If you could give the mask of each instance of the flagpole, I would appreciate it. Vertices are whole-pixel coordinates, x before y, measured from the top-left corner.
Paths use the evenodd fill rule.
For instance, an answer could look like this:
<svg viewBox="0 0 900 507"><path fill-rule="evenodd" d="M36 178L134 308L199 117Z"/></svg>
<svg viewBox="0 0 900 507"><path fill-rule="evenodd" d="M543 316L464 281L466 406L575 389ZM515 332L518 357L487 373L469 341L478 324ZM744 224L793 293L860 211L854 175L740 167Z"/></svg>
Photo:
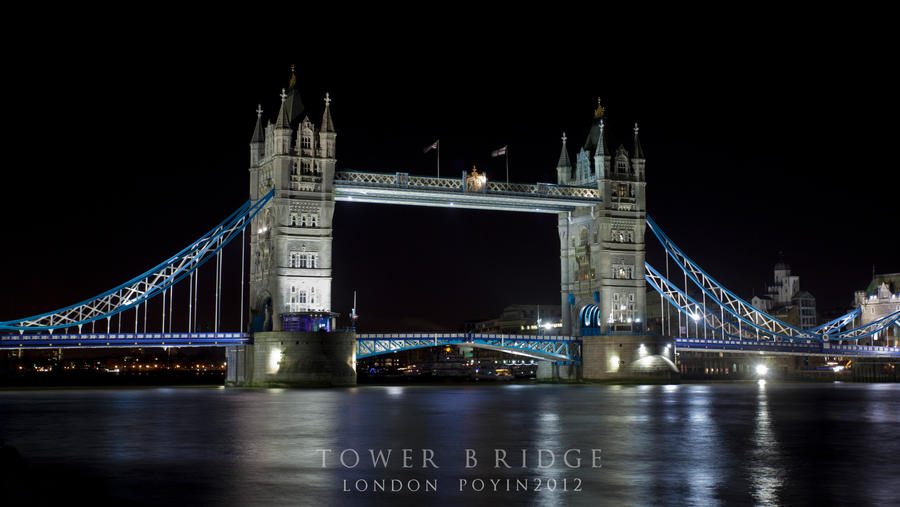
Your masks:
<svg viewBox="0 0 900 507"><path fill-rule="evenodd" d="M508 185L509 183L509 170L508 172L509 167L508 160L509 160L509 156L508 152L509 152L508 146L507 144L505 156L506 164L506 181Z"/></svg>
<svg viewBox="0 0 900 507"><path fill-rule="evenodd" d="M437 178L440 178L440 155L439 157L440 151L439 140L438 138L437 145L437 149L436 147L437 153L436 152L437 161Z"/></svg>

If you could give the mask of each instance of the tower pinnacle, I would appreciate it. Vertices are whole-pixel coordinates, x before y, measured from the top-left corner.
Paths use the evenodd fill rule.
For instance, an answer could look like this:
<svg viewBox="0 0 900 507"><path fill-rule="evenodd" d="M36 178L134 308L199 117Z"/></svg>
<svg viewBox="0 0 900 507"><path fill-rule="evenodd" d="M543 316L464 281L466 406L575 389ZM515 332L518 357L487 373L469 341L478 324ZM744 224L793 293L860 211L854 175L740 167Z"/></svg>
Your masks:
<svg viewBox="0 0 900 507"><path fill-rule="evenodd" d="M323 117L321 127L321 131L324 132L331 133L335 132L333 123L330 111L330 94L326 92L324 101L325 103L325 109L323 113Z"/></svg>
<svg viewBox="0 0 900 507"><path fill-rule="evenodd" d="M638 159L644 159L644 155L642 149L639 138L639 127L637 122L635 122L633 132L634 130L633 154L633 158Z"/></svg>

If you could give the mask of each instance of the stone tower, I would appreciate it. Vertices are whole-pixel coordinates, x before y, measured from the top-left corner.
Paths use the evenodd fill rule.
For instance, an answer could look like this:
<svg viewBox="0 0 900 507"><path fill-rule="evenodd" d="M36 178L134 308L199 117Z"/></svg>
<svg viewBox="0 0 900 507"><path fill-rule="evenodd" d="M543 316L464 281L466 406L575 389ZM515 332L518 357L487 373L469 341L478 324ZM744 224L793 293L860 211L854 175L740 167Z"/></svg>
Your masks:
<svg viewBox="0 0 900 507"><path fill-rule="evenodd" d="M331 311L332 253L332 221L334 209L333 181L336 161L336 135L330 111L330 97L326 92L321 122L317 125L312 122L298 91L293 66L288 89L282 89L280 107L274 122L264 120L261 107L257 111L257 122L250 143L250 199L254 202L274 187L276 195L255 218L251 227L250 278L251 331L311 331L332 329L335 315Z"/></svg>
<svg viewBox="0 0 900 507"><path fill-rule="evenodd" d="M635 124L631 154L621 144L614 154L608 150L604 108L598 103L593 123L585 144L577 154L574 172L568 157L565 135L557 169L559 185L599 188L604 203L590 208L580 208L570 213L560 213L558 222L561 250L561 300L563 311L563 330L570 334L583 336L621 332L641 333L645 331L645 284L644 277L646 210L645 187L645 161Z"/></svg>

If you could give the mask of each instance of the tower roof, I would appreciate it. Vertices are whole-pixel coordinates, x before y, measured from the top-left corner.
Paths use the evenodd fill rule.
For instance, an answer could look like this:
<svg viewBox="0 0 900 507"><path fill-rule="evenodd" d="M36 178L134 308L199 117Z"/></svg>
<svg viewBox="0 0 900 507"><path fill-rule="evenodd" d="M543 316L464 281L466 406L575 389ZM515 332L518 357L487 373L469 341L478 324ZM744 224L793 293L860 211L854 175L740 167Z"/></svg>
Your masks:
<svg viewBox="0 0 900 507"><path fill-rule="evenodd" d="M257 111L257 121L252 135L251 142L255 143L259 143L264 142L264 129L262 117L262 108L259 104Z"/></svg>
<svg viewBox="0 0 900 507"><path fill-rule="evenodd" d="M635 122L634 131L633 154L633 158L638 159L644 159L644 155L642 149L639 138L639 129L638 124L639 123Z"/></svg>
<svg viewBox="0 0 900 507"><path fill-rule="evenodd" d="M567 151L566 141L567 139L565 133L563 133L562 140L562 146L560 155L557 167L564 168L572 168L570 161Z"/></svg>
<svg viewBox="0 0 900 507"><path fill-rule="evenodd" d="M284 102L287 118L291 126L294 127L299 123L305 110L297 85L297 80L295 72L295 66L291 65L291 75L288 86L286 90L287 96Z"/></svg>
<svg viewBox="0 0 900 507"><path fill-rule="evenodd" d="M329 93L326 92L325 99L325 108L323 113L323 117L321 127L321 132L333 133L335 132L333 122L330 111L330 103L331 101Z"/></svg>

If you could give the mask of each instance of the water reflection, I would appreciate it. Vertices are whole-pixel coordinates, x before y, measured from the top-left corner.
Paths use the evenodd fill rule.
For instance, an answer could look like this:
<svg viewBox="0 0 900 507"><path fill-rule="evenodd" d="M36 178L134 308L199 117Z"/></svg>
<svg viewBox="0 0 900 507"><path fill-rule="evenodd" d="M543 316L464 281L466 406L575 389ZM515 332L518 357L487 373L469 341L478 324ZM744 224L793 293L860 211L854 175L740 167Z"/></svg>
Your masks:
<svg viewBox="0 0 900 507"><path fill-rule="evenodd" d="M892 430L900 424L900 386L771 383L625 387L616 386L362 387L348 389L278 390L188 389L0 391L0 437L17 447L29 463L45 477L101 478L110 497L147 504L320 505L532 505L685 505L869 503L884 504L897 501L895 467L888 466L900 452L900 437ZM342 491L342 480L375 480L395 477L438 480L439 495L404 493L350 493ZM458 491L458 479L524 479L556 479L557 491ZM386 469L372 467L368 449L392 450L392 465ZM356 449L361 459L355 468L341 467L338 456L343 449ZM562 460L566 449L581 449L582 468L569 469ZM560 480L574 476L583 480L583 492L560 492ZM552 468L537 468L538 449L552 450L557 458ZM433 449L440 469L421 469L421 449ZM402 469L399 459L404 448L415 449L416 468ZM465 449L477 451L480 465L469 470L465 466ZM509 468L495 466L493 449L506 449ZM602 469L589 466L591 448L602 448ZM331 449L325 468L316 449ZM522 467L521 450L526 449L526 468Z"/></svg>
<svg viewBox="0 0 900 507"><path fill-rule="evenodd" d="M758 384L757 405L754 430L752 442L754 446L751 452L751 459L749 464L751 493L757 505L779 505L779 494L784 478L784 471L780 466L780 447L771 425L765 379L759 379Z"/></svg>

